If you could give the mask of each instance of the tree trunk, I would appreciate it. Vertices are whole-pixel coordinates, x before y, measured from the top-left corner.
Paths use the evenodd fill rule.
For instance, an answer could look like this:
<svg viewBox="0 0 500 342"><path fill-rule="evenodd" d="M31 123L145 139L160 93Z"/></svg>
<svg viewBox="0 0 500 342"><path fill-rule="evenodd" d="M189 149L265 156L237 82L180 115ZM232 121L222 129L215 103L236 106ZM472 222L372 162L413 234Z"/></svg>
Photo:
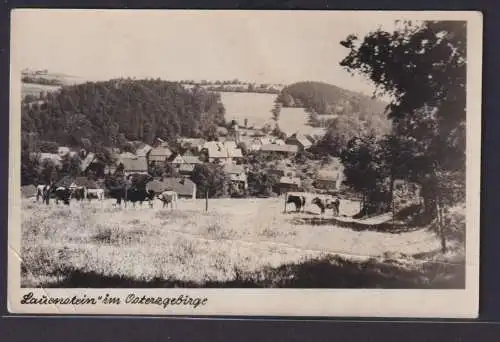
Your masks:
<svg viewBox="0 0 500 342"><path fill-rule="evenodd" d="M205 211L208 212L208 189L206 189L205 192Z"/></svg>
<svg viewBox="0 0 500 342"><path fill-rule="evenodd" d="M438 193L437 195L436 187L433 183L428 181L421 184L422 188L421 190L421 194L423 201L424 212L425 222L427 224L431 223L438 215L438 207L439 207L437 199Z"/></svg>
<svg viewBox="0 0 500 342"><path fill-rule="evenodd" d="M438 228L438 233L440 238L442 253L445 253L447 250L446 236L445 232L444 219L444 212L440 197L438 194L436 201L437 222Z"/></svg>

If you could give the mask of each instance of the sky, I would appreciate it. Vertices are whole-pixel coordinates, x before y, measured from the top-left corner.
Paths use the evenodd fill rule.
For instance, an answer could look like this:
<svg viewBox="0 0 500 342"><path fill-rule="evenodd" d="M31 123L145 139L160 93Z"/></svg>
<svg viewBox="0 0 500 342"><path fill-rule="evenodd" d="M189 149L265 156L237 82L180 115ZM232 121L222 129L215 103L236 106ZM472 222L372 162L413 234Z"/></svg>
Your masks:
<svg viewBox="0 0 500 342"><path fill-rule="evenodd" d="M296 11L89 11L63 10L22 10L13 13L12 26L13 61L19 70L24 68L47 69L52 72L78 76L88 80L102 80L119 77L157 77L170 80L227 80L232 79L260 83L290 83L309 80L326 82L371 95L374 86L363 77L353 77L338 65L349 51L338 43L352 33L362 36L379 27L391 29L396 18L388 13Z"/></svg>

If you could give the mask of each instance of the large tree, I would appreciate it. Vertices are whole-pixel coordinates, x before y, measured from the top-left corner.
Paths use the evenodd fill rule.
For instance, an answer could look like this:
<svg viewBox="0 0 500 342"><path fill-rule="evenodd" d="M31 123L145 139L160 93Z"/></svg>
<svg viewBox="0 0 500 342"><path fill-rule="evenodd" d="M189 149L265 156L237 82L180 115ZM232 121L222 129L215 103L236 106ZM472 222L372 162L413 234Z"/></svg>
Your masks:
<svg viewBox="0 0 500 342"><path fill-rule="evenodd" d="M361 40L353 34L340 43L349 50L349 54L340 64L352 72L357 72L366 76L376 84L376 95L388 95L393 99L388 108L389 117L393 120L393 133L404 154L394 158L397 162L395 169L401 175L421 183L427 215L438 218L438 226L443 237L443 206L457 200L456 191L449 191L451 183L464 184L465 163L466 85L466 23L462 21L428 21L419 23L405 22L398 22L394 31L390 32L381 29L371 32ZM445 250L444 237L442 243Z"/></svg>

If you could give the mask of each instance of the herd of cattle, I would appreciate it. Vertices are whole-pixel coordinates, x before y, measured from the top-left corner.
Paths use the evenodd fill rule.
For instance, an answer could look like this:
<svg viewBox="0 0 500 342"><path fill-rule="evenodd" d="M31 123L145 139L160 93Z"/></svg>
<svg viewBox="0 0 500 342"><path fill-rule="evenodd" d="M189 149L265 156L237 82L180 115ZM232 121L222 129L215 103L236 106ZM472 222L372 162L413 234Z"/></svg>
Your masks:
<svg viewBox="0 0 500 342"><path fill-rule="evenodd" d="M109 198L116 200L114 206L123 204L126 208L128 202L132 203L135 208L137 202L142 206L144 202L148 203L150 207L153 207L153 202L156 198L161 201L165 209L169 204L173 208L177 206L178 198L178 194L174 191L164 191L157 193L150 189L133 187L127 187L123 186L119 187L108 188L106 195ZM60 201L69 206L71 199L80 201L96 199L102 201L105 197L105 189L92 189L81 186L72 186L70 187L56 186L53 184L46 185L37 185L36 200L42 200L47 206L52 198L57 205ZM304 212L307 202L318 207L323 215L327 209L333 210L333 216L339 216L340 202L339 198L305 193L288 193L286 197L286 204L294 204L297 212Z"/></svg>
<svg viewBox="0 0 500 342"><path fill-rule="evenodd" d="M76 187L70 187L56 186L53 184L37 185L36 198L37 201L42 200L45 204L49 205L52 198L58 205L60 201L66 205L70 205L70 200L82 201L95 199L102 201L105 196L105 189L90 189L82 186ZM146 201L152 208L154 199L158 199L162 202L164 208L170 204L173 209L178 200L178 194L174 191L164 191L160 193L156 193L152 190L133 187L116 187L108 189L107 196L117 201L114 205L122 205L126 206L127 202L131 202L135 208L137 202L141 205Z"/></svg>

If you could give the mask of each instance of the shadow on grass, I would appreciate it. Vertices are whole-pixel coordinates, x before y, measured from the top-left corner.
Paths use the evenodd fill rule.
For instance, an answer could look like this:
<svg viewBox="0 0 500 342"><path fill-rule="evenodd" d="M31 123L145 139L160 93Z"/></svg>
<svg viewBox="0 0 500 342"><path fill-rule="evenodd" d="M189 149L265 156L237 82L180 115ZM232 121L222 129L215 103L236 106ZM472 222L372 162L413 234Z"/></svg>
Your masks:
<svg viewBox="0 0 500 342"><path fill-rule="evenodd" d="M375 224L371 224L360 222L345 221L338 217L327 217L308 211L303 212L304 214L315 215L312 217L295 217L290 220L291 223L297 225L331 225L345 228L349 228L355 231L374 231L397 234L419 230L427 227L430 223L429 218L423 215L421 206L417 204L409 206L398 211L394 216L394 222L392 219L382 223ZM339 217L349 217L344 214ZM356 218L355 214L352 218Z"/></svg>
<svg viewBox="0 0 500 342"><path fill-rule="evenodd" d="M295 217L290 222L295 225L318 225L316 226L327 225L348 228L357 231L376 231L380 232L397 234L414 231L424 228L425 227L410 225L406 223L389 221L381 224L370 224L355 222L345 221L334 218L308 217Z"/></svg>
<svg viewBox="0 0 500 342"><path fill-rule="evenodd" d="M412 289L463 289L465 285L465 270L463 264L436 263L421 263L411 266L395 261L387 260L383 262L372 259L365 261L353 261L331 255L325 257L313 259L300 263L286 264L276 268L267 267L254 272L245 272L235 269L233 280L225 281L208 281L200 283L170 279L163 279L157 278L147 281L119 276L110 276L92 272L86 272L75 269L64 269L59 271L56 278L61 279L53 283L41 284L37 287L78 288L196 288L202 287L207 288L359 288ZM22 287L31 287L28 283Z"/></svg>

